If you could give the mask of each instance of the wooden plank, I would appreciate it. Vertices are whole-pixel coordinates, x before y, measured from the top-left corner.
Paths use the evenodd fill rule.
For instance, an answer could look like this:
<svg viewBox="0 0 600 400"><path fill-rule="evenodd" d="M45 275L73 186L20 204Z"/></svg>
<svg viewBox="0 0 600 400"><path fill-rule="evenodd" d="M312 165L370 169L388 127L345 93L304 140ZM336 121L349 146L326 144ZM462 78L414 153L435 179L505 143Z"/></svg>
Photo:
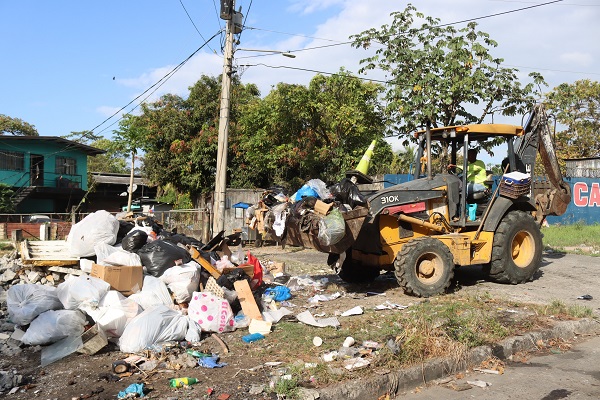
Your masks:
<svg viewBox="0 0 600 400"><path fill-rule="evenodd" d="M221 273L215 268L214 268L210 262L204 259L196 248L189 246L188 250L192 258L193 259L197 262L205 269L216 279L218 279L221 275Z"/></svg>
<svg viewBox="0 0 600 400"><path fill-rule="evenodd" d="M251 291L248 281L244 280L234 282L234 287L238 296L244 315L251 319L263 320L261 313Z"/></svg>

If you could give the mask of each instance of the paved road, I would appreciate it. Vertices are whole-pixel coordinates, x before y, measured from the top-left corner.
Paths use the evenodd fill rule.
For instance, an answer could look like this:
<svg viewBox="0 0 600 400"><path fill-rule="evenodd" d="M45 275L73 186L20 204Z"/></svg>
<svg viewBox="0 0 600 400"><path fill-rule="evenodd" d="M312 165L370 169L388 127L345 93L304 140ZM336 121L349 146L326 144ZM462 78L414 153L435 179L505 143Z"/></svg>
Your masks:
<svg viewBox="0 0 600 400"><path fill-rule="evenodd" d="M451 400L475 399L480 400L514 400L518 399L541 400L578 399L600 399L600 337L593 337L575 345L571 350L560 354L552 354L530 358L527 363L512 363L507 366L503 375L496 375L471 372L464 379L456 380L456 383L466 383L466 381L480 380L492 384L485 388L476 387L463 391L455 391L443 386L433 386L421 389L418 393L412 392L397 396L395 400L436 400L440 399Z"/></svg>

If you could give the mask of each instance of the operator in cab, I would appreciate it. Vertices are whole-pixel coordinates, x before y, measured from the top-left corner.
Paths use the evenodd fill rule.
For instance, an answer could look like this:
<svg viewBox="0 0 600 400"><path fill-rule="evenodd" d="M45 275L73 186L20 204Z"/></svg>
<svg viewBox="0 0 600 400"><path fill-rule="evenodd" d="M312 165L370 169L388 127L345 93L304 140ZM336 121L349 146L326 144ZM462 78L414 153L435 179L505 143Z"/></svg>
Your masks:
<svg viewBox="0 0 600 400"><path fill-rule="evenodd" d="M484 185L487 179L487 174L485 165L483 161L477 159L478 150L473 148L468 150L468 157L467 180L468 184L467 193L472 194L482 192L488 188Z"/></svg>

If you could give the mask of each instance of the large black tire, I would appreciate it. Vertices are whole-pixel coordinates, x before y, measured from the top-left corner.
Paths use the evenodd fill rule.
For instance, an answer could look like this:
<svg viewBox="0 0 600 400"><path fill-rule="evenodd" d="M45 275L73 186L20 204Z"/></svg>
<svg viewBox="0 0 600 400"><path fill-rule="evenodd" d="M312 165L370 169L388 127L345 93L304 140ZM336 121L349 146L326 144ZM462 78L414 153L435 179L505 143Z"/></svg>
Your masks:
<svg viewBox="0 0 600 400"><path fill-rule="evenodd" d="M359 284L364 283L369 283L376 279L380 274L380 267L364 266L352 259L352 250L350 249L346 251L345 257L339 269L338 276L346 282Z"/></svg>
<svg viewBox="0 0 600 400"><path fill-rule="evenodd" d="M541 266L542 252L542 236L539 228L530 214L522 211L510 211L501 221L494 236L493 242L491 263L489 265L489 276L495 281L501 283L519 284L529 281Z"/></svg>
<svg viewBox="0 0 600 400"><path fill-rule="evenodd" d="M404 290L406 294L422 297L428 297L445 292L449 286L454 275L454 261L453 256L450 250L444 243L437 239L430 237L415 238L406 243L398 253L394 263L395 271L395 275L400 285Z"/></svg>

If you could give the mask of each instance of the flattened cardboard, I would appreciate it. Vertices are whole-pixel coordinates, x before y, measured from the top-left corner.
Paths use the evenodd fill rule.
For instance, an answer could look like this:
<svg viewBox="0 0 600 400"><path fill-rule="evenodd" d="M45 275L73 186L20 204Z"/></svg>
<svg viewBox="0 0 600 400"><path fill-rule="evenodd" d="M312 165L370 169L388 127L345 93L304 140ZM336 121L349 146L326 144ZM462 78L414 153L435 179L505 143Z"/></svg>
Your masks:
<svg viewBox="0 0 600 400"><path fill-rule="evenodd" d="M93 263L90 275L101 279L110 284L112 289L116 290L127 296L137 292L142 289L143 281L143 266L106 266Z"/></svg>
<svg viewBox="0 0 600 400"><path fill-rule="evenodd" d="M263 320L262 316L254 298L252 292L248 283L246 280L242 280L234 282L234 287L236 292L237 292L244 315L250 319Z"/></svg>

